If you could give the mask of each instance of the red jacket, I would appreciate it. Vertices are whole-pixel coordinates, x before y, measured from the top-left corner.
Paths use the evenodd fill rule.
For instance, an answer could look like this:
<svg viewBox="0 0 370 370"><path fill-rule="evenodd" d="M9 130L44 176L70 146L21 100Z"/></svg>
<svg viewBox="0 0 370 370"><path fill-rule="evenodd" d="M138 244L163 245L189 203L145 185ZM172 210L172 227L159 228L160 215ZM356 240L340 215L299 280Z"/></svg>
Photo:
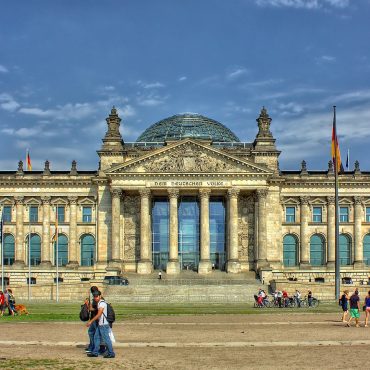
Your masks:
<svg viewBox="0 0 370 370"><path fill-rule="evenodd" d="M0 305L3 305L5 302L5 298L4 294L0 294Z"/></svg>

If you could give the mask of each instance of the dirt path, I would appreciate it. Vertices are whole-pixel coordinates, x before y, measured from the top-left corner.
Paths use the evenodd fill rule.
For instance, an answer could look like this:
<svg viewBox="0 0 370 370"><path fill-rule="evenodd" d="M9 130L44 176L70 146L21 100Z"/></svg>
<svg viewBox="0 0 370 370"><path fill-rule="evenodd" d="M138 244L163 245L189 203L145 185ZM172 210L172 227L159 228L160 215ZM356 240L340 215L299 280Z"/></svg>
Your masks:
<svg viewBox="0 0 370 370"><path fill-rule="evenodd" d="M115 348L117 357L113 360L87 358L83 351L87 338L86 329L82 323L0 323L0 329L3 334L0 339L0 368L30 368L33 361L32 369L50 368L59 369L96 368L97 364L100 369L269 369L274 368L307 369L311 368L330 369L346 369L362 366L368 355L370 344L370 328L348 328L338 321L339 314L275 314L269 315L222 315L151 317L120 322L114 325L114 333L117 341ZM19 362L10 364L10 357Z"/></svg>

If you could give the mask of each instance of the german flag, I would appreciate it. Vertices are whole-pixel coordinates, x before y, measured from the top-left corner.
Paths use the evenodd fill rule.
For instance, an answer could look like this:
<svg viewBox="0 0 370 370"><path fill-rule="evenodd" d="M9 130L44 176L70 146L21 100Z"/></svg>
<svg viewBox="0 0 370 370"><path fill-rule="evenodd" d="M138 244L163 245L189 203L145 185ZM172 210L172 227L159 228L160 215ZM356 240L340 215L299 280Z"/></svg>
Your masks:
<svg viewBox="0 0 370 370"><path fill-rule="evenodd" d="M334 114L332 132L332 136L331 149L332 159L334 166L334 170L338 173L344 172L343 163L342 165L341 158L339 144L337 135L336 126L336 108L334 105Z"/></svg>
<svg viewBox="0 0 370 370"><path fill-rule="evenodd" d="M32 167L31 160L29 152L29 150L27 150L26 160L27 164L27 169L28 171L32 171Z"/></svg>

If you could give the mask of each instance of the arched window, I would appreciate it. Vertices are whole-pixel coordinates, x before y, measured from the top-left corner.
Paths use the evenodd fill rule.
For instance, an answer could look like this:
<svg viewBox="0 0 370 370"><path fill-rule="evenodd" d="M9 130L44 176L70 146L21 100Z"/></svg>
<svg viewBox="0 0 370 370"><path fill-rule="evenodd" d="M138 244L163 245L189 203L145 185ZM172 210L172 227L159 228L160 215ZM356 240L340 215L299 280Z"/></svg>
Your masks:
<svg viewBox="0 0 370 370"><path fill-rule="evenodd" d="M363 254L364 262L366 265L370 265L370 234L366 234L363 241Z"/></svg>
<svg viewBox="0 0 370 370"><path fill-rule="evenodd" d="M340 264L343 266L350 265L351 263L351 240L350 236L343 234L342 233L339 237L339 246L340 260Z"/></svg>
<svg viewBox="0 0 370 370"><path fill-rule="evenodd" d="M4 250L4 265L11 265L14 263L15 255L15 247L14 236L10 234L4 234L3 246Z"/></svg>
<svg viewBox="0 0 370 370"><path fill-rule="evenodd" d="M291 234L287 234L289 235L284 236L283 243L283 260L284 266L288 267L291 266L296 266L298 263L298 242L297 238L293 235Z"/></svg>
<svg viewBox="0 0 370 370"><path fill-rule="evenodd" d="M310 241L310 264L313 266L320 266L325 264L325 241L323 237L317 234L315 234L311 236Z"/></svg>
<svg viewBox="0 0 370 370"><path fill-rule="evenodd" d="M30 247L30 261L29 261L31 265L39 265L41 262L41 239L39 235L37 234L31 234ZM27 245L29 241L29 237L27 237Z"/></svg>
<svg viewBox="0 0 370 370"><path fill-rule="evenodd" d="M66 236L62 234L59 234L58 239L58 258L59 266L66 266L68 262L68 240ZM57 257L57 244L55 241L54 246L54 259L56 265Z"/></svg>
<svg viewBox="0 0 370 370"><path fill-rule="evenodd" d="M95 244L95 239L92 235L88 234L85 234L81 236L81 266L91 266L94 264Z"/></svg>

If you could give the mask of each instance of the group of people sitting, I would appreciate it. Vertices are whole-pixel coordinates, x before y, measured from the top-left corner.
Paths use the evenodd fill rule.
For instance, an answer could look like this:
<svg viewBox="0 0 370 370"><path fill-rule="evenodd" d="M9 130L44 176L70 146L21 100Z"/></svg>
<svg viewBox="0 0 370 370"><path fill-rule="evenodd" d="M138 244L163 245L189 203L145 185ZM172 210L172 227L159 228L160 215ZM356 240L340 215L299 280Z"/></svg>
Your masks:
<svg viewBox="0 0 370 370"><path fill-rule="evenodd" d="M4 316L6 309L8 310L8 314L13 316L18 313L17 312L15 308L15 299L13 293L11 289L8 289L3 292L4 291L0 291L0 316Z"/></svg>
<svg viewBox="0 0 370 370"><path fill-rule="evenodd" d="M291 306L294 301L298 307L301 307L302 296L299 290L296 290L294 296L289 296L286 290L277 290L272 294L275 306L283 307L287 307ZM255 299L258 307L268 306L270 302L267 294L263 289L259 288L257 295L255 295ZM309 289L307 295L308 306L311 306L312 300L312 293Z"/></svg>

